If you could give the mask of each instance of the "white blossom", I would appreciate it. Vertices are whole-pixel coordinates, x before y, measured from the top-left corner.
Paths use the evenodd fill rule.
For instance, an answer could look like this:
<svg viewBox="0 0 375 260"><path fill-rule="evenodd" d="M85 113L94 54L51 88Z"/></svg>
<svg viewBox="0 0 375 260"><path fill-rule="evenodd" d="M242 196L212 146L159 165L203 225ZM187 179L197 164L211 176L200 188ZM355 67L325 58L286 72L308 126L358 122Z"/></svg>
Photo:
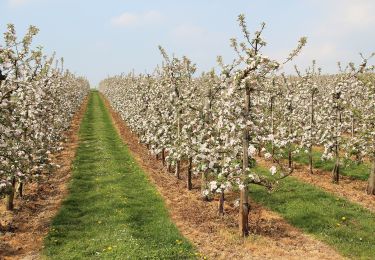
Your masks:
<svg viewBox="0 0 375 260"><path fill-rule="evenodd" d="M273 166L269 169L271 173L271 175L275 175L277 171L277 170L276 166Z"/></svg>

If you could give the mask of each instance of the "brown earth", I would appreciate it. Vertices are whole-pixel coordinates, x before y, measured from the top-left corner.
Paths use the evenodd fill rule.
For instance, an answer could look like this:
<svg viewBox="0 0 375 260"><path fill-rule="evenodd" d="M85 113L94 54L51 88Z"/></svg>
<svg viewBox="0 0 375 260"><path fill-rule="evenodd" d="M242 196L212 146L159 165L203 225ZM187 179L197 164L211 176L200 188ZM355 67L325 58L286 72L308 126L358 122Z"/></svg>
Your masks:
<svg viewBox="0 0 375 260"><path fill-rule="evenodd" d="M206 256L212 259L344 259L338 253L327 245L302 232L289 224L282 218L275 213L266 209L251 201L250 226L252 234L247 238L243 239L238 236L238 228L237 223L238 215L237 210L232 202L236 198L236 194L227 195L225 207L226 215L222 217L217 216L217 199L210 202L204 202L201 198L198 178L193 179L194 190L188 191L185 187L186 177L183 173L182 180L177 180L172 174L168 174L160 161L150 154L144 145L140 144L137 136L130 131L121 118L111 107L108 101L102 96L106 106L110 112L115 126L134 157L147 174L150 180L156 187L164 199L172 219L183 235L189 239L198 249L202 256ZM186 172L185 166L182 172Z"/></svg>
<svg viewBox="0 0 375 260"><path fill-rule="evenodd" d="M0 224L7 229L0 238L0 259L39 259L39 254L43 246L43 239L48 233L51 221L59 209L62 201L67 196L67 184L70 180L72 163L75 156L75 152L78 144L78 135L79 127L87 106L88 99L87 97L73 118L70 128L65 134L67 142L63 144L64 149L59 153L54 156L53 161L61 166L50 175L45 175L43 179L37 183L32 183L25 186L23 199L18 197L15 200L15 210L12 212L5 210L5 200L0 200Z"/></svg>

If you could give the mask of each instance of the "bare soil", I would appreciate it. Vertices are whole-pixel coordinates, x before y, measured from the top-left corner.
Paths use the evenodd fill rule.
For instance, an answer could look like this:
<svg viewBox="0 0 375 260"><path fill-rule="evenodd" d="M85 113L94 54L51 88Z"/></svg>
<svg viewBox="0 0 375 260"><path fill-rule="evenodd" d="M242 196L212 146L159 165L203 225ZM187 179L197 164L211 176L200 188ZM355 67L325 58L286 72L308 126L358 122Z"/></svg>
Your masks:
<svg viewBox="0 0 375 260"><path fill-rule="evenodd" d="M41 181L37 183L32 183L25 186L23 199L18 197L15 200L15 211L5 211L5 201L0 199L0 223L4 228L0 237L0 259L40 259L39 255L43 245L43 239L48 233L51 221L59 209L62 201L67 196L67 185L71 176L71 169L78 143L78 134L81 121L86 110L88 97L74 116L69 131L65 132L66 141L63 145L64 149L53 157L53 161L61 167L49 175L44 175Z"/></svg>
<svg viewBox="0 0 375 260"><path fill-rule="evenodd" d="M119 115L111 107L108 101L102 96L105 101L106 106L110 112L115 125L124 142L130 150L133 156L146 173L151 181L156 187L166 203L170 216L181 232L186 237L196 246L202 256L206 256L210 259L344 259L334 249L312 237L303 233L286 222L283 218L251 201L250 226L252 234L244 239L239 237L237 224L238 211L232 202L237 197L235 193L227 195L225 206L225 217L217 216L218 199L208 202L203 201L200 195L199 178L195 177L193 181L194 188L191 192L186 189L186 164L182 169L181 180L178 180L163 167L162 163L149 153L145 146L139 143L137 136L131 132Z"/></svg>

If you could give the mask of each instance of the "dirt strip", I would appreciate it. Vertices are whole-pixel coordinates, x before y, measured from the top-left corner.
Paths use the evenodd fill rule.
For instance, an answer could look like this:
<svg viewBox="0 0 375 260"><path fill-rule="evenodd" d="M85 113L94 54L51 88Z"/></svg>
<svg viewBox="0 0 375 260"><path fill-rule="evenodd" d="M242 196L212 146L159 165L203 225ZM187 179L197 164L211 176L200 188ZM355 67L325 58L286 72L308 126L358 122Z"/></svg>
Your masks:
<svg viewBox="0 0 375 260"><path fill-rule="evenodd" d="M239 238L238 233L237 220L238 216L237 211L232 202L235 198L234 194L228 195L225 207L226 215L222 217L217 216L217 201L205 202L200 199L199 178L193 178L194 191L189 191L185 188L186 176L182 176L182 180L178 180L164 169L161 162L149 154L145 146L141 145L137 136L130 131L121 118L111 107L107 100L102 96L108 109L111 113L113 121L123 140L128 146L133 156L148 175L150 180L156 187L165 200L170 216L181 232L186 237L197 247L201 254L212 259L344 259L337 252L325 244L302 232L290 225L282 218L275 213L265 209L251 201L250 226L252 233L248 238L244 239Z"/></svg>
<svg viewBox="0 0 375 260"><path fill-rule="evenodd" d="M11 212L5 210L5 200L0 200L0 220L2 225L7 228L0 237L0 259L40 259L39 255L43 245L43 239L48 233L51 221L59 209L62 201L67 196L67 183L70 181L72 164L78 143L78 135L80 124L87 107L88 99L87 97L74 117L69 130L66 134L67 142L63 144L64 149L53 158L53 162L61 166L52 174L44 178L38 183L26 184L24 192L24 198L15 198L15 210Z"/></svg>
<svg viewBox="0 0 375 260"><path fill-rule="evenodd" d="M314 174L309 174L308 166L304 165L296 164L295 169L292 175L300 180L313 185L333 194L344 198L352 202L359 204L370 211L375 213L375 196L369 195L366 193L367 181L357 180L349 178L351 177L341 175L340 178L339 184L332 183L331 172L318 169L314 169ZM271 167L272 163L263 159L258 157L257 160L260 164L262 166L269 168Z"/></svg>

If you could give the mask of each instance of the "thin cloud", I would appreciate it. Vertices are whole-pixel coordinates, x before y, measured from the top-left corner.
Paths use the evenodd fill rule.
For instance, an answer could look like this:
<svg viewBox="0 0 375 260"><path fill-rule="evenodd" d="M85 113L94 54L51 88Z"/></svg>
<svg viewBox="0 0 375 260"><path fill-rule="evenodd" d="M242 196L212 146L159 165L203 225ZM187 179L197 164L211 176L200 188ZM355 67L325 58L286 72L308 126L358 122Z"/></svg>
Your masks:
<svg viewBox="0 0 375 260"><path fill-rule="evenodd" d="M350 61L357 62L360 58L358 53L362 51L367 54L366 50L362 49L364 45L359 43L353 43L353 36L370 37L368 34L375 25L375 17L373 14L375 11L375 1L371 0L334 0L330 1L318 0L314 2L314 8L319 8L323 7L328 10L334 10L334 16L332 12L323 12L321 16L314 21L314 26L308 34L308 39L307 44L303 49L301 54L291 63L284 67L289 72L294 72L293 65L297 63L300 68L310 66L312 60L316 60L318 66L322 66L323 72L328 72L333 73L337 72L337 62L340 61L346 64ZM277 57L281 56L281 51L278 50Z"/></svg>
<svg viewBox="0 0 375 260"><path fill-rule="evenodd" d="M31 2L31 0L8 0L8 5L11 7L18 7L23 6Z"/></svg>
<svg viewBox="0 0 375 260"><path fill-rule="evenodd" d="M33 5L47 2L47 0L7 0L7 3L10 8L19 8L31 5L33 4ZM52 0L48 0L50 1Z"/></svg>
<svg viewBox="0 0 375 260"><path fill-rule="evenodd" d="M142 13L137 13L125 12L118 16L112 18L111 21L112 26L119 27L127 27L144 26L156 24L160 23L163 21L163 17L161 13L157 11L151 10L153 11L149 11Z"/></svg>
<svg viewBox="0 0 375 260"><path fill-rule="evenodd" d="M350 35L358 31L367 30L375 26L375 18L374 14L375 10L375 1L363 0L354 1L348 0L344 0L340 1L332 1L330 8L335 10L335 15L327 15L327 17L321 21L321 24L316 31L316 34L321 37L340 38Z"/></svg>
<svg viewBox="0 0 375 260"><path fill-rule="evenodd" d="M373 27L375 24L375 18L374 14L375 8L375 1L370 1L363 0L361 1L346 1L346 3L343 7L342 11L343 15L340 16L342 20L345 24L349 25L353 28L359 27L364 28Z"/></svg>

